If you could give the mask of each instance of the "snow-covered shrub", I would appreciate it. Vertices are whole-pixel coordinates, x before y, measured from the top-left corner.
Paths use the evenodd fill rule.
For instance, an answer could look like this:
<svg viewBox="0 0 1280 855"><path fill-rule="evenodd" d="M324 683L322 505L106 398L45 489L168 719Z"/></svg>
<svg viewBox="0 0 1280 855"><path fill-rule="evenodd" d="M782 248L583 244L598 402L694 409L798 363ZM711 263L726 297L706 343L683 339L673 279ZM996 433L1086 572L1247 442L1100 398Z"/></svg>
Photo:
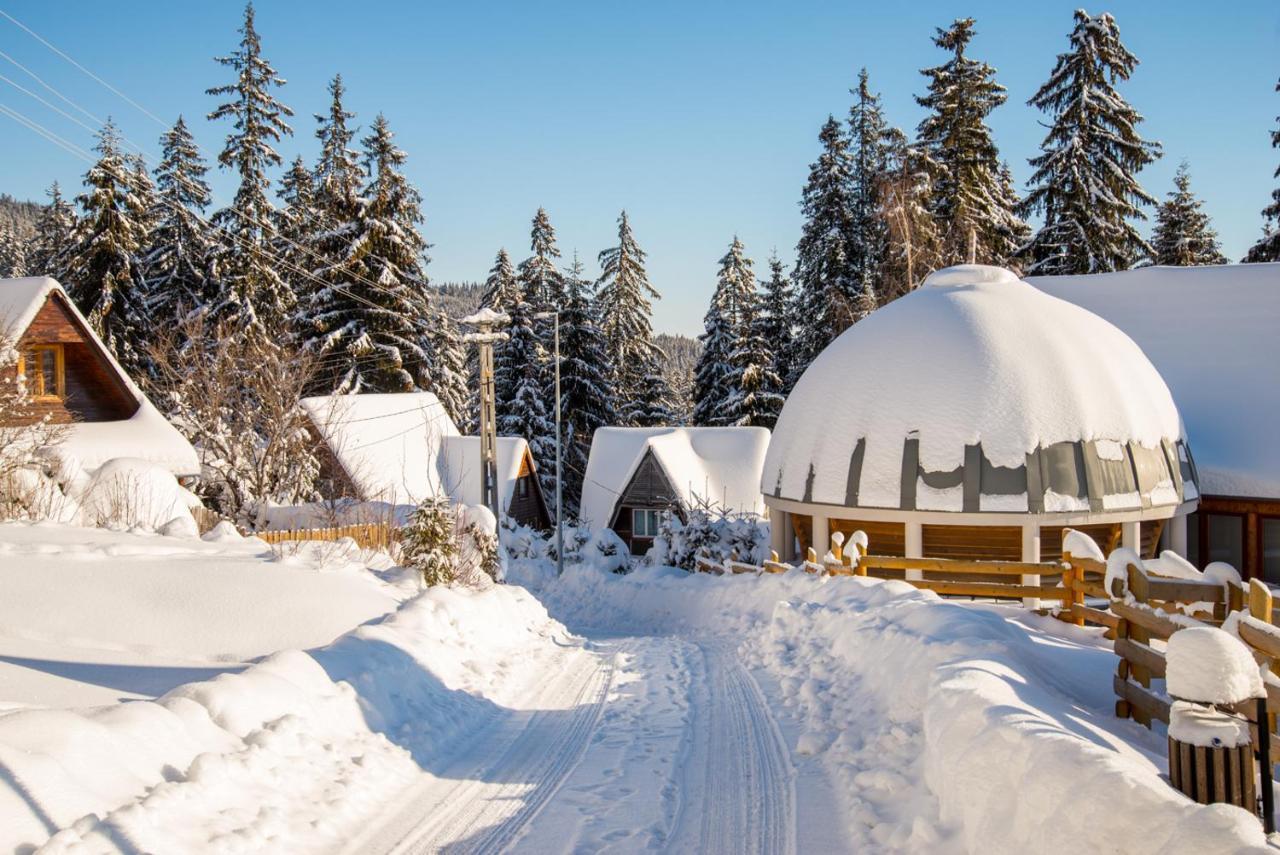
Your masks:
<svg viewBox="0 0 1280 855"><path fill-rule="evenodd" d="M200 501L179 484L171 472L158 464L136 458L115 458L99 467L80 494L81 520L84 524L99 527L122 529L140 528L153 531L160 530L179 518L185 518L185 522L172 526L192 530L197 528L189 510Z"/></svg>
<svg viewBox="0 0 1280 855"><path fill-rule="evenodd" d="M458 532L458 513L448 499L438 497L426 500L418 507L408 525L402 530L401 539L402 560L405 565L418 571L427 585L449 584L455 580L459 553Z"/></svg>
<svg viewBox="0 0 1280 855"><path fill-rule="evenodd" d="M572 520L564 525L563 532L566 565L585 564L604 571L618 573L626 572L630 565L630 554L626 544L610 529L593 530L587 523ZM510 559L527 562L555 562L557 554L555 529L540 533L507 517L502 522L501 541Z"/></svg>
<svg viewBox="0 0 1280 855"><path fill-rule="evenodd" d="M750 514L731 513L713 506L699 506L688 511L686 520L682 520L674 511L663 512L653 546L646 555L646 562L653 566L673 566L691 570L696 568L696 558L701 556L717 563L730 559L755 564L761 563L768 556L769 531L767 521Z"/></svg>
<svg viewBox="0 0 1280 855"><path fill-rule="evenodd" d="M461 531L457 577L460 582L474 586L482 582L481 575L493 581L500 581L503 577L503 566L498 537L496 520L491 510L483 505L467 507L460 517Z"/></svg>

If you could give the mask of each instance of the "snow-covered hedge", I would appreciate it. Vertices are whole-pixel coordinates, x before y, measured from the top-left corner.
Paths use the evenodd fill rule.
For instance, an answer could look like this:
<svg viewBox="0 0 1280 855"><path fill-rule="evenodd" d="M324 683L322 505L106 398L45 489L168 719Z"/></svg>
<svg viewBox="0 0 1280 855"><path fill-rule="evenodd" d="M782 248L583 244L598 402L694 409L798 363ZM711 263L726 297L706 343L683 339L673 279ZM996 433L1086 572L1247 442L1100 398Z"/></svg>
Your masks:
<svg viewBox="0 0 1280 855"><path fill-rule="evenodd" d="M687 512L687 520L683 521L672 511L664 512L652 547L645 557L650 566L673 566L691 570L696 568L695 557L702 556L718 563L730 559L758 565L768 557L770 537L768 522L756 515L731 513L712 507L698 507Z"/></svg>
<svg viewBox="0 0 1280 855"><path fill-rule="evenodd" d="M587 523L567 522L563 530L565 564L584 564L604 572L622 573L630 566L630 553L626 544L610 529L593 530ZM533 577L545 577L549 568L553 571L557 556L557 543L554 528L548 531L538 531L505 517L499 534L501 543L510 560L521 565L521 581L528 581Z"/></svg>

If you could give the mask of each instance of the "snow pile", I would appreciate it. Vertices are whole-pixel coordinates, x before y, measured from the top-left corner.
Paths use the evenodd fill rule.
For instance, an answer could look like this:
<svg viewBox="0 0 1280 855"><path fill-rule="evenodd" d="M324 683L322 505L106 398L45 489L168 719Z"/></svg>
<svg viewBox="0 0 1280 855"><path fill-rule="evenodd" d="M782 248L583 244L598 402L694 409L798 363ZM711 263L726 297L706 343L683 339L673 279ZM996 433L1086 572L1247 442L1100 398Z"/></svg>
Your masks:
<svg viewBox="0 0 1280 855"><path fill-rule="evenodd" d="M1101 275L1040 277L1029 280L1036 288L1096 313L1122 329L1138 343L1169 385L1193 444L1203 493L1280 499L1280 447L1270 426L1280 422L1280 386L1275 381L1275 366L1280 363L1280 278L1280 263L1190 267L1149 267Z"/></svg>
<svg viewBox="0 0 1280 855"><path fill-rule="evenodd" d="M965 265L934 272L919 289L886 306L842 334L810 365L788 398L773 434L760 483L764 493L800 501L847 505L851 458L861 457L857 505L900 508L904 442L918 438L919 466L930 472L949 473L965 465L966 446L978 444L991 466L1017 468L1026 465L1028 453L1061 442L1108 440L1158 449L1183 437L1179 415L1168 387L1139 347L1124 332L1091 312L1049 295L999 268ZM838 394L848 388L857 371L857 394ZM910 354L910 358L885 359L885 354ZM875 371L857 370L875 364Z"/></svg>
<svg viewBox="0 0 1280 855"><path fill-rule="evenodd" d="M1064 533L1062 550L1064 554L1069 554L1078 558L1086 558L1105 563L1106 558L1100 546L1088 535L1083 532L1073 529L1065 529Z"/></svg>
<svg viewBox="0 0 1280 855"><path fill-rule="evenodd" d="M734 640L743 659L763 671L780 701L779 722L796 755L811 758L831 780L850 850L1012 853L1106 851L1161 854L1248 850L1265 843L1259 822L1237 807L1194 805L1163 781L1160 739L1112 716L1114 655L1089 634L1045 619L1041 630L1057 634L1049 639L1010 618L1014 611L959 605L899 582L811 576L797 572L778 575L721 577L645 567L623 577L575 567L541 593L552 612L568 622L657 632L692 631ZM814 774L801 758L798 775Z"/></svg>
<svg viewBox="0 0 1280 855"><path fill-rule="evenodd" d="M88 710L21 710L0 716L0 754L6 773L0 781L0 849L47 853L114 850L119 841L128 841L130 851L169 852L226 851L329 851L349 840L408 784L503 712L498 705L514 686L522 689L563 652L569 637L524 590L495 586L484 592L432 588L382 621L357 628L329 646L312 652L283 651L242 672L182 686L157 699Z"/></svg>
<svg viewBox="0 0 1280 855"><path fill-rule="evenodd" d="M1266 696L1258 665L1244 644L1229 633L1216 627L1200 626L1181 630L1168 639L1166 653L1167 667L1166 688L1169 695L1176 698L1208 704L1231 705L1246 700Z"/></svg>
<svg viewBox="0 0 1280 855"><path fill-rule="evenodd" d="M138 528L155 531L175 522L174 529L197 534L198 530L190 510L200 505L200 500L178 484L172 473L160 465L142 459L116 458L99 467L78 497L83 521L87 524L117 528Z"/></svg>
<svg viewBox="0 0 1280 855"><path fill-rule="evenodd" d="M609 527L617 503L643 461L651 455L684 508L712 505L729 512L762 515L765 511L760 489L760 475L770 438L768 429L753 427L704 427L618 428L611 427L595 430L582 493L581 514L584 521L596 528Z"/></svg>

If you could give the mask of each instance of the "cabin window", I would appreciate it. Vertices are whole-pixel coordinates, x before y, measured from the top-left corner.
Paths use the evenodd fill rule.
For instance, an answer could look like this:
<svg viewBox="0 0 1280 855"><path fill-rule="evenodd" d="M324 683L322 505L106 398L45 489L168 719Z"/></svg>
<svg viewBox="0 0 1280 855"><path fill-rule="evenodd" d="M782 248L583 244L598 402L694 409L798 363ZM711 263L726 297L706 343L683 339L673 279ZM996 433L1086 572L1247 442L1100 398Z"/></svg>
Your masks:
<svg viewBox="0 0 1280 855"><path fill-rule="evenodd" d="M660 515L661 511L650 509L632 509L632 536L650 538L657 536Z"/></svg>
<svg viewBox="0 0 1280 855"><path fill-rule="evenodd" d="M1207 551L1207 562L1225 562L1238 569L1244 570L1244 517L1232 514L1208 514L1208 545L1201 545L1202 550Z"/></svg>
<svg viewBox="0 0 1280 855"><path fill-rule="evenodd" d="M38 400L61 399L65 397L65 376L63 347L59 343L50 345L36 345L29 348L20 360L19 371L25 375L28 390L31 396Z"/></svg>
<svg viewBox="0 0 1280 855"><path fill-rule="evenodd" d="M517 478L516 487L516 493L517 497L523 499L529 497L530 486L528 476Z"/></svg>

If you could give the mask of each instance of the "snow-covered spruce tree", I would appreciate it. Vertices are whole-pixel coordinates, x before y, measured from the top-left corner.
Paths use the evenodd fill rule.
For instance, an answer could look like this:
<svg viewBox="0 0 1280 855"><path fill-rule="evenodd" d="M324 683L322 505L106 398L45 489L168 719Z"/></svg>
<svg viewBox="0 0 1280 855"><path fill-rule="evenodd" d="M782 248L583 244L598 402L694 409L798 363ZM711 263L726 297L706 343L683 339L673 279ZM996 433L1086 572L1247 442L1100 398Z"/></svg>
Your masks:
<svg viewBox="0 0 1280 855"><path fill-rule="evenodd" d="M216 294L212 279L211 263L218 243L201 217L210 203L210 189L204 178L208 170L183 119L180 115L173 127L161 137L162 157L155 171L157 195L153 217L155 224L143 262L146 285L146 305L149 323L171 326L192 312L202 310Z"/></svg>
<svg viewBox="0 0 1280 855"><path fill-rule="evenodd" d="M957 19L948 29L938 29L934 44L953 55L946 63L920 72L928 78L928 94L916 98L919 105L930 111L918 128L918 143L939 167L932 196L932 213L938 221L945 264L970 263L1002 264L1024 243L1028 228L1015 212L1017 201L985 118L1006 100L1005 88L996 82L994 67L966 56L966 49L974 34L972 18Z"/></svg>
<svg viewBox="0 0 1280 855"><path fill-rule="evenodd" d="M596 323L591 303L591 283L583 276L583 267L575 252L573 262L565 274L565 299L560 311L561 380L563 498L566 517L576 517L592 439L596 428L618 424L610 366L603 336Z"/></svg>
<svg viewBox="0 0 1280 855"><path fill-rule="evenodd" d="M255 28L253 4L246 5L239 48L216 62L232 70L234 82L209 89L207 95L230 97L209 114L209 120L229 119L234 123L218 159L221 167L236 171L240 182L231 206L215 213L213 221L223 232L216 265L219 294L209 309L217 320L231 318L240 329L253 329L273 340L283 335L296 298L272 254L275 231L267 170L283 163L273 144L293 132L285 120L293 112L273 96L272 90L286 83L261 54L261 40Z"/></svg>
<svg viewBox="0 0 1280 855"><path fill-rule="evenodd" d="M860 70L857 88L851 91L855 98L849 115L850 143L852 234L849 260L859 283L855 303L867 303L866 292L877 293L880 288L878 277L887 247L887 229L878 214L880 192L889 164L891 130L884 116L879 95L870 90L867 69Z"/></svg>
<svg viewBox="0 0 1280 855"><path fill-rule="evenodd" d="M112 354L132 373L144 366L144 338L149 329L145 295L146 291L140 255L148 237L149 213L153 191L145 171L120 151L120 135L110 119L98 135L98 158L85 175L86 192L77 199L84 213L83 235L67 253L64 274L70 295Z"/></svg>
<svg viewBox="0 0 1280 855"><path fill-rule="evenodd" d="M770 276L764 287L764 292L761 302L759 321L760 331L773 354L772 369L783 384L782 392L790 391L784 382L791 374L791 366L794 330L793 295L791 281L775 251L769 260Z"/></svg>
<svg viewBox="0 0 1280 855"><path fill-rule="evenodd" d="M878 216L885 225L888 241L880 272L880 303L887 303L913 290L928 273L943 265L941 242L936 223L931 213L932 195L937 168L924 149L909 145L905 136L899 129L893 129L890 136L889 165L885 174L878 202Z"/></svg>
<svg viewBox="0 0 1280 855"><path fill-rule="evenodd" d="M1263 237L1250 248L1243 261L1247 263L1255 263L1280 261L1280 186L1271 193L1271 202L1262 212L1264 219ZM1277 116L1277 129L1271 131L1271 143L1274 148L1280 148L1280 116ZM1273 174L1273 178L1280 179L1280 166ZM1280 93L1280 81L1276 86L1276 91Z"/></svg>
<svg viewBox="0 0 1280 855"><path fill-rule="evenodd" d="M498 252L493 265L485 282L483 295L481 301L481 307L489 308L500 312L518 300L520 293L520 285L514 268L506 249L502 248Z"/></svg>
<svg viewBox="0 0 1280 855"><path fill-rule="evenodd" d="M622 420L626 424L638 427L657 427L681 424L681 419L674 401L671 386L664 373L661 353L655 344L654 350L641 357L636 366L637 386L625 404L626 408Z"/></svg>
<svg viewBox="0 0 1280 855"><path fill-rule="evenodd" d="M742 242L735 236L727 253L721 258L716 287L704 320L704 333L698 338L703 347L695 373L695 401L693 423L700 426L730 425L736 421L729 404L740 392L741 375L734 359L745 336L743 317L747 303L756 301L753 262L745 256Z"/></svg>
<svg viewBox="0 0 1280 855"><path fill-rule="evenodd" d="M1083 274L1127 269L1152 252L1132 221L1145 218L1139 206L1157 203L1140 185L1136 173L1160 156L1160 145L1142 138L1136 128L1143 118L1116 90L1116 82L1129 79L1139 60L1120 42L1120 32L1113 17L1107 13L1094 17L1077 9L1068 52L1059 55L1049 79L1027 103L1051 114L1053 119L1038 156L1029 160L1035 170L1022 211L1044 213L1044 224L1021 253L1030 260L1029 273L1042 275Z"/></svg>
<svg viewBox="0 0 1280 855"><path fill-rule="evenodd" d="M653 424L663 414L653 409L663 399L670 400L670 392L652 377L661 361L659 352L653 341L651 322L651 300L661 297L649 280L645 266L646 252L638 245L625 210L618 217L618 244L599 253L598 258L601 269L595 297L595 313L604 336L622 423L629 425Z"/></svg>
<svg viewBox="0 0 1280 855"><path fill-rule="evenodd" d="M295 295L307 294L311 289L312 282L307 274L313 265L314 260L308 248L318 228L319 213L317 207L314 174L299 154L294 159L281 178L277 196L282 205L275 213L275 234L271 243L276 254L284 262L281 274Z"/></svg>
<svg viewBox="0 0 1280 855"><path fill-rule="evenodd" d="M859 275L853 260L858 251L852 246L854 230L854 214L850 160L847 141L840 124L830 116L819 134L823 151L812 165L800 202L804 219L794 272L798 326L790 386L817 355L855 320L855 300L860 287Z"/></svg>
<svg viewBox="0 0 1280 855"><path fill-rule="evenodd" d="M20 239L8 223L0 222L0 278L13 278L26 276L28 267L28 255L26 242Z"/></svg>
<svg viewBox="0 0 1280 855"><path fill-rule="evenodd" d="M556 243L555 231L544 208L539 208L534 217L531 230L531 256L519 264L518 278L524 302L529 303L532 312L540 312L557 309L563 297L564 282L557 261L561 255Z"/></svg>
<svg viewBox="0 0 1280 855"><path fill-rule="evenodd" d="M73 208L62 196L59 184L55 181L47 192L49 202L35 223L35 234L28 253L27 266L32 275L45 275L60 280L65 279L65 267L70 251L78 241L79 220Z"/></svg>
<svg viewBox="0 0 1280 855"><path fill-rule="evenodd" d="M1151 243L1152 249L1151 262L1158 265L1187 266L1225 264L1227 260L1221 251L1216 231L1212 228L1209 217L1202 209L1202 203L1191 190L1188 164L1184 160L1180 165L1174 180L1175 187L1157 210Z"/></svg>
<svg viewBox="0 0 1280 855"><path fill-rule="evenodd" d="M725 421L730 425L773 428L785 401L781 378L774 369L774 354L765 334L766 317L761 310L761 301L753 286L749 294L744 294L738 306L739 333L734 351L730 357L733 390L725 405ZM875 293L868 288L865 293Z"/></svg>
<svg viewBox="0 0 1280 855"><path fill-rule="evenodd" d="M508 309L511 320L507 332L509 337L495 356L495 381L497 432L504 436L523 437L528 443L542 480L545 485L549 465L552 479L554 475L554 423L546 408L544 377L548 358L533 318L534 310L528 302L521 300Z"/></svg>
<svg viewBox="0 0 1280 855"><path fill-rule="evenodd" d="M468 379L467 353L457 326L445 312L431 309L425 344L428 354L429 390L434 393L456 425L462 427L468 425L471 418L472 401L473 395Z"/></svg>
<svg viewBox="0 0 1280 855"><path fill-rule="evenodd" d="M458 533L458 513L447 497L433 497L425 500L416 508L410 521L401 532L400 544L402 560L406 566L419 571L426 585L448 585L456 579L459 554Z"/></svg>

